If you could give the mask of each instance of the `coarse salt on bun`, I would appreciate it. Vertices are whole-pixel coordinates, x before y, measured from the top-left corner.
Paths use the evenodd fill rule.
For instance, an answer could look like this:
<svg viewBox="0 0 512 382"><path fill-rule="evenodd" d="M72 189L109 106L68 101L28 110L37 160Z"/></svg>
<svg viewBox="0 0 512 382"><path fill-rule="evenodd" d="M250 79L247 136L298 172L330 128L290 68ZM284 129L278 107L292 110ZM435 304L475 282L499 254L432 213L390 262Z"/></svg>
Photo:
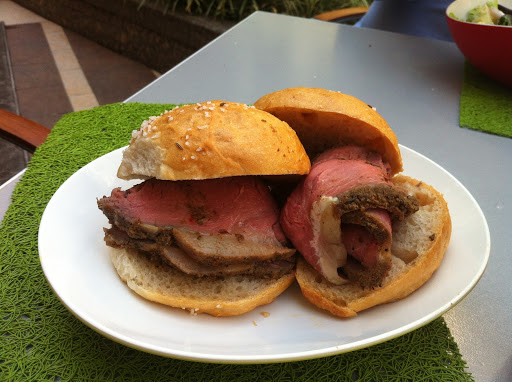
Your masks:
<svg viewBox="0 0 512 382"><path fill-rule="evenodd" d="M277 91L266 95L257 100L254 104L256 108L266 111L285 121L295 130L311 159L330 148L343 145L355 145L365 147L377 152L390 164L392 175L402 171L402 160L396 136L385 120L370 106L355 97L337 92L318 88L295 87Z"/></svg>
<svg viewBox="0 0 512 382"><path fill-rule="evenodd" d="M139 130L134 132L130 145L124 152L122 162L117 175L122 179L146 179L152 177L163 180L184 180L217 178L244 175L270 175L307 174L310 169L310 160L296 134L287 124L270 114L244 104L217 100L182 106L145 121Z"/></svg>
<svg viewBox="0 0 512 382"><path fill-rule="evenodd" d="M304 260L300 259L297 266L297 280L305 297L316 306L329 311L333 314L342 317L349 317L354 316L359 312L377 305L395 301L405 298L424 284L439 267L450 240L452 226L448 207L443 195L430 186L421 181L402 175L396 175L393 180L395 184L416 197L420 204L419 211L407 217L402 221L394 223L393 227L392 256L392 268L384 280L381 287L364 289L353 283L339 286L332 284L326 280Z"/></svg>

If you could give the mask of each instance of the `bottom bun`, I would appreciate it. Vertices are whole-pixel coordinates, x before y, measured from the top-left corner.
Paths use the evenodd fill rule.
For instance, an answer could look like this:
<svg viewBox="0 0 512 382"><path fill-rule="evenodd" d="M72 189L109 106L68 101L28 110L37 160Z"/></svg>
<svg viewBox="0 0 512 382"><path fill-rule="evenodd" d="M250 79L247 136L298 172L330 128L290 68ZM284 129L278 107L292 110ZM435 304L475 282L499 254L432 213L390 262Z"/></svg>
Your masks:
<svg viewBox="0 0 512 382"><path fill-rule="evenodd" d="M396 301L407 296L424 284L440 266L451 236L451 221L447 205L442 195L432 187L418 180L398 174L393 180L395 184L416 197L420 205L419 210L402 221L393 224L393 234L392 249L393 261L391 270L384 280L381 287L370 289L363 289L355 284L335 285L327 281L301 257L297 266L297 280L305 297L311 302L320 308L325 309L337 316L344 317L355 316L358 312L380 304Z"/></svg>
<svg viewBox="0 0 512 382"><path fill-rule="evenodd" d="M295 280L295 270L277 279L269 279L246 276L232 276L221 278L199 278L185 274L174 268L151 261L148 257L136 250L110 248L112 262L120 278L134 291L145 299L167 305L187 310L194 314L205 313L215 316L231 316L243 314L259 306L271 303Z"/></svg>

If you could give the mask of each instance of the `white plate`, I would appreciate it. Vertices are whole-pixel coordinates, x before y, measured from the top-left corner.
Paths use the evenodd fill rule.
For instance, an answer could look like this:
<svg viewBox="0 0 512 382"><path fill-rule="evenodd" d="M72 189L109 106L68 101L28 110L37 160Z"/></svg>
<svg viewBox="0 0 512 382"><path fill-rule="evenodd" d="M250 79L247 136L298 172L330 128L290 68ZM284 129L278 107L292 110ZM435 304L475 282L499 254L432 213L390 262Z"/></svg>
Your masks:
<svg viewBox="0 0 512 382"><path fill-rule="evenodd" d="M301 295L298 287L293 285L273 303L237 317L217 318L206 315L193 316L186 312L146 301L130 291L118 277L110 262L107 248L103 240L103 227L109 224L96 204L96 198L108 195L114 187L128 187L135 183L118 180L116 173L121 159L122 149L110 153L92 162L70 177L52 197L42 217L39 234L40 261L47 280L64 305L81 320L95 330L114 340L134 348L161 355L190 360L229 363L259 363L298 360L343 353L385 341L427 324L451 308L471 291L484 272L490 251L490 237L485 217L475 200L460 182L438 165L425 157L405 147L400 147L406 167L405 173L429 183L444 194L451 212L453 228L451 241L440 268L424 286L404 300L370 309L351 319L339 319L309 304ZM261 312L271 313L266 318Z"/></svg>

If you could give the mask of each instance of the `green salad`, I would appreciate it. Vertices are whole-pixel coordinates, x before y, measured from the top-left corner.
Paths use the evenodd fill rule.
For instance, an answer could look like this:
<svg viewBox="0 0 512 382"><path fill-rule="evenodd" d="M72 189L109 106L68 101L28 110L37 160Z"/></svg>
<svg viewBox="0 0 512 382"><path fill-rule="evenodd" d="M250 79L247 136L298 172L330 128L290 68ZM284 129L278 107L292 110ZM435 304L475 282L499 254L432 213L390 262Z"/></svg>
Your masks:
<svg viewBox="0 0 512 382"><path fill-rule="evenodd" d="M460 21L463 21L480 24L493 25L512 26L512 15L506 14L499 9L497 0L493 1L490 1L482 5L476 7L472 9L467 13L466 18ZM461 20L452 14L450 14L450 17Z"/></svg>

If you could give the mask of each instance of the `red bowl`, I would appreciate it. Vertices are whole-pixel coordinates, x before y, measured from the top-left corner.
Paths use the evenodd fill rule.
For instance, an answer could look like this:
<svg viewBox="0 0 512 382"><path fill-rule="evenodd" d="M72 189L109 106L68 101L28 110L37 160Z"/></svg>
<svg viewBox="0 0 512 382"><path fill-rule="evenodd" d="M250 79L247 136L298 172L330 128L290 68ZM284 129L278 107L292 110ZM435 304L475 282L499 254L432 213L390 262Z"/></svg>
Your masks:
<svg viewBox="0 0 512 382"><path fill-rule="evenodd" d="M509 86L512 86L512 27L477 24L461 21L466 18L467 12L477 6L486 3L486 1L472 0L456 0L446 9L446 17L449 28L454 41L460 50L470 63L488 76L496 80ZM512 0L500 0L499 3L511 9L512 9ZM460 20L450 17L451 13Z"/></svg>

